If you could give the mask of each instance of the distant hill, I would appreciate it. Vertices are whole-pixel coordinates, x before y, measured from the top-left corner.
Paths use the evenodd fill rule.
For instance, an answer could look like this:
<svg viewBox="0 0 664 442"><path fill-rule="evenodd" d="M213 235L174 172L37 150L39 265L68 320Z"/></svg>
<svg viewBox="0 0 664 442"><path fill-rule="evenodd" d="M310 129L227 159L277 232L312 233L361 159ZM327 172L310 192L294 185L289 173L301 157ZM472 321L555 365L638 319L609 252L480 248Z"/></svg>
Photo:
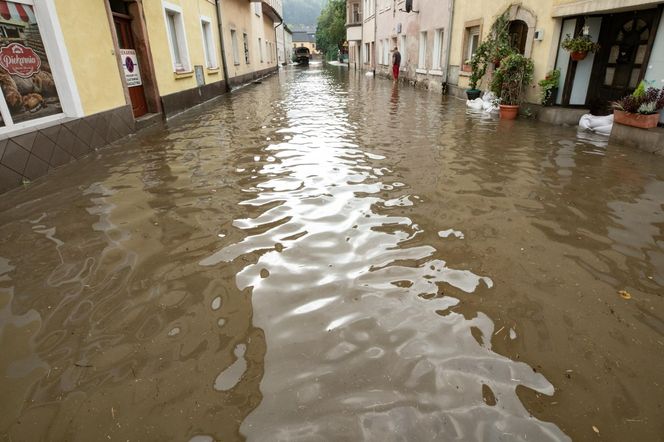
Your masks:
<svg viewBox="0 0 664 442"><path fill-rule="evenodd" d="M314 31L316 30L317 20L326 1L327 0L284 0L283 4L285 21L292 30L303 30Z"/></svg>

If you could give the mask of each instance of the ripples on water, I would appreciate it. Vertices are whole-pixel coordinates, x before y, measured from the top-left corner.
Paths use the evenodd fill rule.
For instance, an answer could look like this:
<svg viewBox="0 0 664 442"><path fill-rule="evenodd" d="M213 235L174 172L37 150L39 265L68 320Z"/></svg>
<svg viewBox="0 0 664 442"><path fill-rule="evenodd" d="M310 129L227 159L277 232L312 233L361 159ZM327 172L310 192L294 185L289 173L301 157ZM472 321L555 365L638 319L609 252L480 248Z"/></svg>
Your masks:
<svg viewBox="0 0 664 442"><path fill-rule="evenodd" d="M502 213L501 198L514 189L505 180L519 180L518 192L542 179L555 191L573 178L575 141L561 140L561 148L536 167L530 151L509 143L494 151L483 136L509 137L511 128L436 104L433 97L384 87L380 81L341 80L338 74L312 66L246 89L171 124L166 132L141 135L124 150L118 147L66 170L83 169L87 174L61 173L28 190L33 199L7 207L0 228L0 340L10 351L0 358L2 388L8 390L0 410L0 432L26 439L219 440L499 440L558 441L570 439L556 425L533 418L515 392L523 386L547 397L555 392L552 383L530 366L492 351L492 337L501 332L487 314L462 312L464 297L496 296L498 275L481 273L481 258L459 255L458 247L492 235L490 221L479 236L471 220L453 221L458 214L480 218ZM625 232L615 228L607 233L635 258L650 246L645 237L624 240ZM454 180L463 208L443 194L432 204L430 188L453 188L445 179ZM451 216L440 219L437 207L425 223L411 211L425 204L444 207ZM552 223L536 202L518 209L533 214L544 231ZM629 219L630 203L617 201L609 207ZM583 146L591 154L604 155L604 145L596 140ZM481 195L495 198L495 207L475 205ZM538 135L530 130L519 143L535 143ZM656 210L656 201L633 206ZM448 118L440 134L430 132ZM506 333L513 341L518 335L512 327ZM408 169L417 161L424 173ZM431 171L447 167L444 178ZM450 147L436 152L429 144ZM650 250L653 262L663 256ZM654 224L641 222L646 232Z"/></svg>
<svg viewBox="0 0 664 442"><path fill-rule="evenodd" d="M408 194L405 184L390 180L390 163L385 157L365 151L355 135L372 129L350 121L346 89L329 77L305 76L285 94L287 126L276 132L286 136L283 142L270 144L265 153L270 158L246 189L252 196L241 204L265 209L256 217L235 219L234 226L247 232L246 236L201 261L203 266L216 266L260 250L260 258L242 269L236 278L239 289L251 289L255 325L266 332L266 371L261 384L263 401L242 425L242 432L254 440L305 440L316 438L391 440L398 434L410 440L457 439L565 440L565 436L553 425L534 420L516 397L515 386L523 385L550 396L554 387L524 363L514 362L491 351L492 321L483 314L469 320L451 310L460 300L442 295L441 287L450 285L468 293L493 287L491 279L463 269L450 268L444 261L434 258L434 247L409 245L423 230L407 217L389 213L391 207L412 205L419 197ZM483 401L482 388L489 388L498 402L490 406ZM479 330L479 341L473 336L472 329Z"/></svg>

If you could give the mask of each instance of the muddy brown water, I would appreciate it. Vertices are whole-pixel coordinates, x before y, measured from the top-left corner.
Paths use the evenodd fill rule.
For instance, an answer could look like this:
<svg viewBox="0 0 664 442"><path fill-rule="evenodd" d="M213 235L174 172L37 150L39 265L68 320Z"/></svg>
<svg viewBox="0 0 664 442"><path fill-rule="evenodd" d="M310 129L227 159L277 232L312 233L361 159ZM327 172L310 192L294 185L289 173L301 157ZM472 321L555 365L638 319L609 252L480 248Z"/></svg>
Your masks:
<svg viewBox="0 0 664 442"><path fill-rule="evenodd" d="M241 90L55 172L46 179L0 196L0 441L173 440L185 441L450 440L471 441L664 440L664 159L577 134L576 130L529 121L501 122L467 112L463 102L338 69L313 65L288 71Z"/></svg>

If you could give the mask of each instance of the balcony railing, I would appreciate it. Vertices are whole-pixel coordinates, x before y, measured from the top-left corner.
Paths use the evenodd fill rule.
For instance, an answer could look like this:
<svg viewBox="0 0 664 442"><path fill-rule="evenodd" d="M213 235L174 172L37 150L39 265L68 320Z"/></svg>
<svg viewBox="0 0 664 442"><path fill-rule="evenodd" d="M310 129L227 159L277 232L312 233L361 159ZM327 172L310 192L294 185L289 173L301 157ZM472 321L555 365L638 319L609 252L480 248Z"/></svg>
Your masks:
<svg viewBox="0 0 664 442"><path fill-rule="evenodd" d="M348 18L347 25L358 25L362 24L362 14L358 12L353 12L349 14Z"/></svg>

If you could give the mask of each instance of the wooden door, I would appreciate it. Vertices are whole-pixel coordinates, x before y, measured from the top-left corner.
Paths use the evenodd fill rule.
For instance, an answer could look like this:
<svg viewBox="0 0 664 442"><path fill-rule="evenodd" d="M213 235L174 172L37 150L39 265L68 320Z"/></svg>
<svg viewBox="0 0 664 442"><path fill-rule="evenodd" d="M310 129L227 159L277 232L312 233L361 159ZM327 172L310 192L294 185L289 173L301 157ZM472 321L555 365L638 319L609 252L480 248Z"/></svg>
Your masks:
<svg viewBox="0 0 664 442"><path fill-rule="evenodd" d="M599 40L600 48L595 57L587 101L589 103L602 103L609 112L609 103L633 92L644 77L658 24L660 13L660 9L651 9L604 16Z"/></svg>
<svg viewBox="0 0 664 442"><path fill-rule="evenodd" d="M113 13L115 26L120 49L135 49L134 41L131 30L131 18L117 13ZM143 85L139 86L131 87L128 88L133 111L134 117L139 117L147 113L147 105Z"/></svg>

